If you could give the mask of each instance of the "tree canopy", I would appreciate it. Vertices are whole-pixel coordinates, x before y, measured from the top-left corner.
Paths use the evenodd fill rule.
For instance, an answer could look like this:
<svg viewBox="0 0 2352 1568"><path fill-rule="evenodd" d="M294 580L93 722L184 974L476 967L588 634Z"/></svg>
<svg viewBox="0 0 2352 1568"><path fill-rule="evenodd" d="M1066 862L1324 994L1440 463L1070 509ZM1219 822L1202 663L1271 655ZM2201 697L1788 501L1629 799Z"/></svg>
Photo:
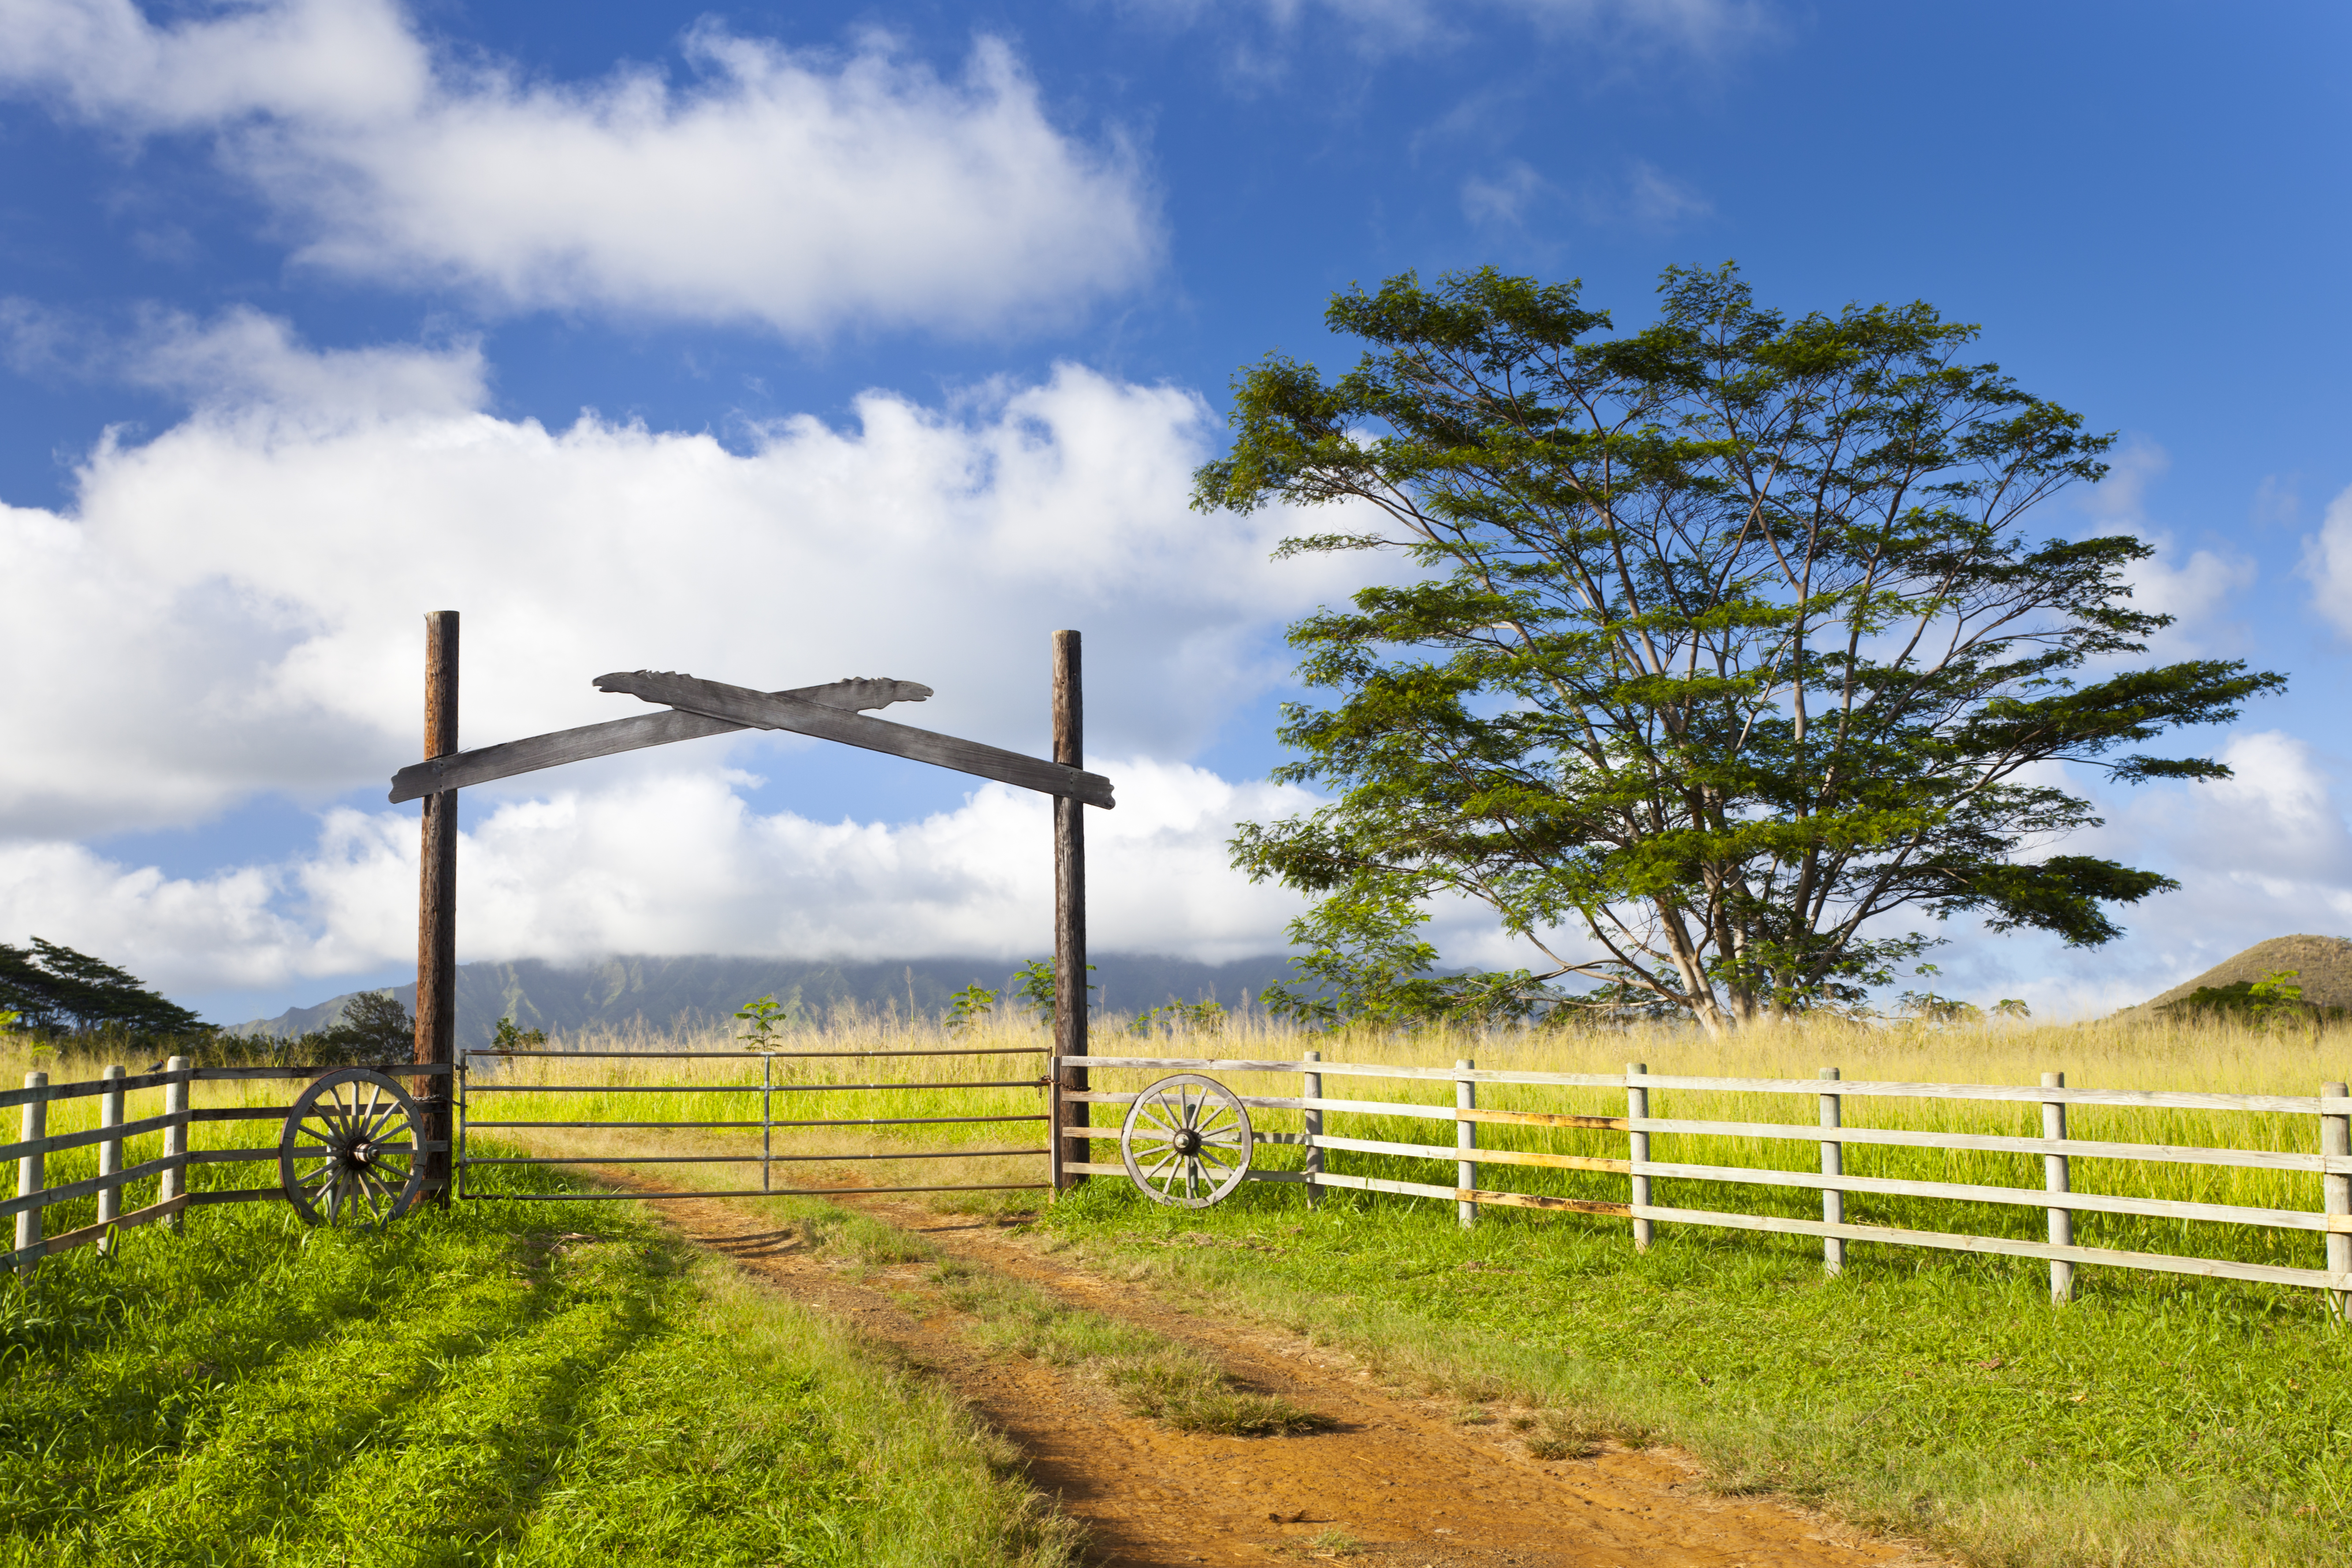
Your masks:
<svg viewBox="0 0 2352 1568"><path fill-rule="evenodd" d="M1303 679L1328 702L1287 706L1278 735L1299 754L1277 774L1334 794L1325 808L1238 831L1234 864L1318 896L1292 936L1310 950L1303 971L1377 1010L1520 1012L1564 1005L1681 1014L1714 1029L1806 1007L1855 1004L1935 942L1906 921L1963 914L2092 946L2121 934L2110 910L2176 885L2158 874L2053 847L2099 820L2054 764L2080 764L2123 782L2227 777L2221 763L2142 750L2172 727L2222 722L2284 678L2231 661L2137 662L2168 617L2132 606L2129 570L2152 552L2138 538L2030 532L2027 514L2067 485L2098 480L2113 439L1964 353L1979 332L1919 302L1792 316L1759 307L1736 268L1666 270L1655 324L1619 336L1579 289L1482 270L1336 295L1327 321L1370 346L1338 380L1276 353L1237 377L1231 451L1196 474L1196 507L1339 506L1336 530L1287 538L1276 554L1395 550L1415 569L1294 625ZM1479 903L1547 960L1538 972L1440 977L1419 930L1434 898Z"/></svg>
<svg viewBox="0 0 2352 1568"><path fill-rule="evenodd" d="M40 1031L119 1027L142 1035L201 1034L206 1027L195 1013L173 1003L148 988L127 971L83 952L35 937L28 949L0 942L0 1010L14 1011L28 1027Z"/></svg>

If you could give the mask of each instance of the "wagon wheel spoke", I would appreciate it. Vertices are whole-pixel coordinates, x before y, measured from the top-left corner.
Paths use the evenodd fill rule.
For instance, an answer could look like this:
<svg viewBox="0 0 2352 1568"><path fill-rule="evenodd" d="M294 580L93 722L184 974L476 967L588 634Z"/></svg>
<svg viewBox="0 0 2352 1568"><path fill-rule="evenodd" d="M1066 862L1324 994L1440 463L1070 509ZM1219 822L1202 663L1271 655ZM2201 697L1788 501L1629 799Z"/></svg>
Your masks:
<svg viewBox="0 0 2352 1568"><path fill-rule="evenodd" d="M299 1216L310 1223L338 1224L348 1211L353 1220L380 1226L403 1214L414 1200L421 1175L414 1157L421 1131L416 1104L397 1082L375 1069L356 1068L333 1070L313 1081L289 1112L278 1143L281 1188Z"/></svg>

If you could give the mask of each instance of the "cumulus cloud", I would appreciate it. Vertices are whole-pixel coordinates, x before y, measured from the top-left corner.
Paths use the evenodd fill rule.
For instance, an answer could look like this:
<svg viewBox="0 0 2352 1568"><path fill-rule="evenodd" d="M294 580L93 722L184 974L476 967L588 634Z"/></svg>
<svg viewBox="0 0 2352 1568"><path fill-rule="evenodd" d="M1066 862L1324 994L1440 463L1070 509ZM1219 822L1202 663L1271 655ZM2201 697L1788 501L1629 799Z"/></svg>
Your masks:
<svg viewBox="0 0 2352 1568"><path fill-rule="evenodd" d="M2234 773L2231 779L2198 784L2154 784L2130 790L2086 779L2055 780L2092 797L2105 824L2067 839L2063 852L2101 856L2171 875L2184 887L2116 911L2129 935L2105 949L2071 949L2030 933L1991 937L1953 925L1953 945L1935 957L1945 971L1938 988L1984 1002L2007 994L2025 997L2042 1016L2094 1016L2146 1000L2263 940L2292 933L2352 934L2352 808L2336 760L2293 733L2268 730L2233 731L2216 753Z"/></svg>
<svg viewBox="0 0 2352 1568"><path fill-rule="evenodd" d="M860 323L985 334L1054 318L1133 284L1156 264L1160 243L1155 205L1131 151L1115 138L1087 143L1051 123L1034 82L1002 41L980 38L958 78L949 80L875 35L839 55L794 50L704 23L683 40L693 79L680 86L651 68L623 68L599 82L560 84L525 79L511 65L436 56L394 0L264 0L157 26L129 0L0 0L0 89L41 97L67 116L131 135L210 134L226 166L250 181L299 240L301 260L341 274L401 284L455 284L504 308L600 307L711 321L755 321L799 336Z"/></svg>
<svg viewBox="0 0 2352 1568"><path fill-rule="evenodd" d="M755 813L736 792L741 775L677 770L506 803L460 837L460 956L572 961L613 953L746 952L863 958L952 952L1029 957L1051 942L1051 811L1043 798L992 784L978 786L960 808L898 826ZM411 814L340 809L326 813L316 845L285 862L187 879L116 864L71 842L0 844L0 930L30 931L117 957L167 990L264 987L380 968L413 956L417 829ZM1297 809L1310 799L1294 787L1228 784L1202 769L1139 758L1091 759L1121 786L1119 809L1088 814L1091 937L1103 950L1167 952L1215 962L1265 951L1300 905L1280 888L1251 885L1227 868L1223 845L1237 820Z"/></svg>
<svg viewBox="0 0 2352 1568"><path fill-rule="evenodd" d="M2313 585L2312 605L2346 637L2352 637L2352 488L2346 489L2330 502L2324 514L2318 533L2305 537L2300 572Z"/></svg>
<svg viewBox="0 0 2352 1568"><path fill-rule="evenodd" d="M2173 534L2150 518L2150 495L2169 468L2169 457L2163 446L2137 437L2119 447L2111 458L2109 472L2100 483L2077 493L2074 503L2092 519L2100 533L2132 533L2155 547L2156 553L2130 569L2134 608L2174 616L2174 624L2151 639L2152 651L2160 658L2184 658L2240 647L2248 639L2243 628L2230 623L2226 616L2235 596L2255 584L2260 572L2252 558L2224 548L2198 548L2183 553Z"/></svg>
<svg viewBox="0 0 2352 1568"><path fill-rule="evenodd" d="M636 705L591 690L589 678L613 668L675 668L763 687L887 673L936 687L921 724L1041 751L1047 630L1065 626L1089 631L1090 731L1103 748L1181 757L1277 674L1266 640L1283 618L1340 589L1361 563L1267 565L1282 515L1201 517L1186 508L1190 471L1212 449L1209 411L1191 392L1122 383L1066 364L1041 384L992 384L939 408L869 392L841 427L802 416L759 429L740 453L707 435L661 432L587 415L562 430L470 408L484 373L473 346L312 353L267 319L236 314L207 329L174 321L137 359L160 379L183 375L223 389L181 424L142 446L108 438L83 463L71 513L0 506L0 576L11 584L15 743L0 753L0 835L47 839L194 822L261 790L321 800L382 778L415 755L421 611L466 612L464 736L473 745L622 715Z"/></svg>
<svg viewBox="0 0 2352 1568"><path fill-rule="evenodd" d="M586 416L562 430L482 411L485 368L473 344L313 352L271 318L235 311L209 323L162 316L113 363L161 386L209 388L187 419L142 446L110 435L86 458L69 510L0 507L0 578L11 585L11 746L0 750L0 934L40 934L115 957L166 986L250 989L372 971L412 951L415 811L338 806L416 755L422 610L465 613L461 740L473 746L647 710L590 688L604 670L652 666L768 688L882 673L926 682L938 695L896 718L1040 754L1045 744L1048 629L1086 630L1093 763L1118 782L1119 809L1092 815L1096 941L1218 960L1276 944L1296 901L1232 873L1222 847L1234 822L1292 808L1306 796L1264 784L1234 785L1178 761L1286 668L1271 638L1280 622L1347 589L1362 563L1268 564L1284 515L1201 517L1186 508L1190 472L1213 449L1210 414L1197 395L1062 366L1042 384L993 383L933 407L869 392L840 426L798 417L754 430L743 447ZM995 785L919 823L762 815L747 802L757 769L798 765L820 742L740 735L484 786L461 853L468 955L573 958L619 951L867 954L1033 950L1050 905L1045 803ZM130 829L191 825L266 792L321 812L319 842L302 854L189 878L110 858L85 841Z"/></svg>

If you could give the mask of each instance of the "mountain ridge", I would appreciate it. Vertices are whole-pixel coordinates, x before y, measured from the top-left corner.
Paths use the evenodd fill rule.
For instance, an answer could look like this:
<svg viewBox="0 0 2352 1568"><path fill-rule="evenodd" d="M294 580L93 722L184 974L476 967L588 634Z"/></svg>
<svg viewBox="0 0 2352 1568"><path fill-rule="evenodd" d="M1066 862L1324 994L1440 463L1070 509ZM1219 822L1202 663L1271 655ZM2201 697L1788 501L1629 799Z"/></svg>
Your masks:
<svg viewBox="0 0 2352 1568"><path fill-rule="evenodd" d="M774 995L806 1019L820 1020L849 1002L865 1010L937 1017L946 1011L953 993L973 983L1005 993L1019 964L995 958L957 957L856 961L635 955L570 966L537 960L473 962L457 966L457 1037L459 1046L488 1045L501 1017L555 1035L640 1027L656 1034L729 1020L739 1007L763 995ZM1290 975L1288 956L1274 952L1213 965L1160 954L1095 954L1096 1005L1126 1013L1174 1001L1214 1000L1232 1008ZM230 1027L229 1033L274 1038L297 1035L336 1024L353 999L386 990L413 1012L416 987L413 982L400 986L353 992Z"/></svg>

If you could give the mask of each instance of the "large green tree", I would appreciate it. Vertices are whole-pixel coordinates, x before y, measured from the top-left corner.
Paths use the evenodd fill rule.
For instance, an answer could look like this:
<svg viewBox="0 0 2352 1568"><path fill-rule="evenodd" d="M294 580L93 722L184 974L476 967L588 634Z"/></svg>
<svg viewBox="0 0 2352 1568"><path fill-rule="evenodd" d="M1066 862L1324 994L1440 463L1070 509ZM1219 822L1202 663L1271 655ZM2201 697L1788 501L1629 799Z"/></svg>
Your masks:
<svg viewBox="0 0 2352 1568"><path fill-rule="evenodd" d="M2054 763L2082 764L2121 781L2226 777L2221 764L2140 750L2173 726L2221 722L2283 678L2217 659L2148 667L2135 658L2168 617L2132 607L2129 571L2151 552L2140 540L2028 531L2027 515L2065 485L2099 479L2112 439L1964 353L1978 332L1922 303L1792 316L1759 307L1735 267L1666 271L1656 323L1620 336L1578 289L1486 270L1337 295L1327 321L1370 349L1338 380L1276 354L1238 376L1231 453L1198 471L1196 506L1337 505L1336 531L1288 538L1277 553L1396 550L1412 566L1292 626L1305 680L1329 702L1288 707L1279 736L1300 755L1280 775L1331 792L1333 805L1238 833L1234 863L1318 896L1293 935L1311 948L1310 977L1364 980L1374 1006L1521 1010L1563 997L1684 1013L1711 1029L1862 996L1934 942L1908 922L1961 913L2094 946L2120 934L2109 910L2175 885L2161 875L2053 847L2097 818ZM1477 901L1549 960L1537 973L1440 980L1415 931L1433 898Z"/></svg>

